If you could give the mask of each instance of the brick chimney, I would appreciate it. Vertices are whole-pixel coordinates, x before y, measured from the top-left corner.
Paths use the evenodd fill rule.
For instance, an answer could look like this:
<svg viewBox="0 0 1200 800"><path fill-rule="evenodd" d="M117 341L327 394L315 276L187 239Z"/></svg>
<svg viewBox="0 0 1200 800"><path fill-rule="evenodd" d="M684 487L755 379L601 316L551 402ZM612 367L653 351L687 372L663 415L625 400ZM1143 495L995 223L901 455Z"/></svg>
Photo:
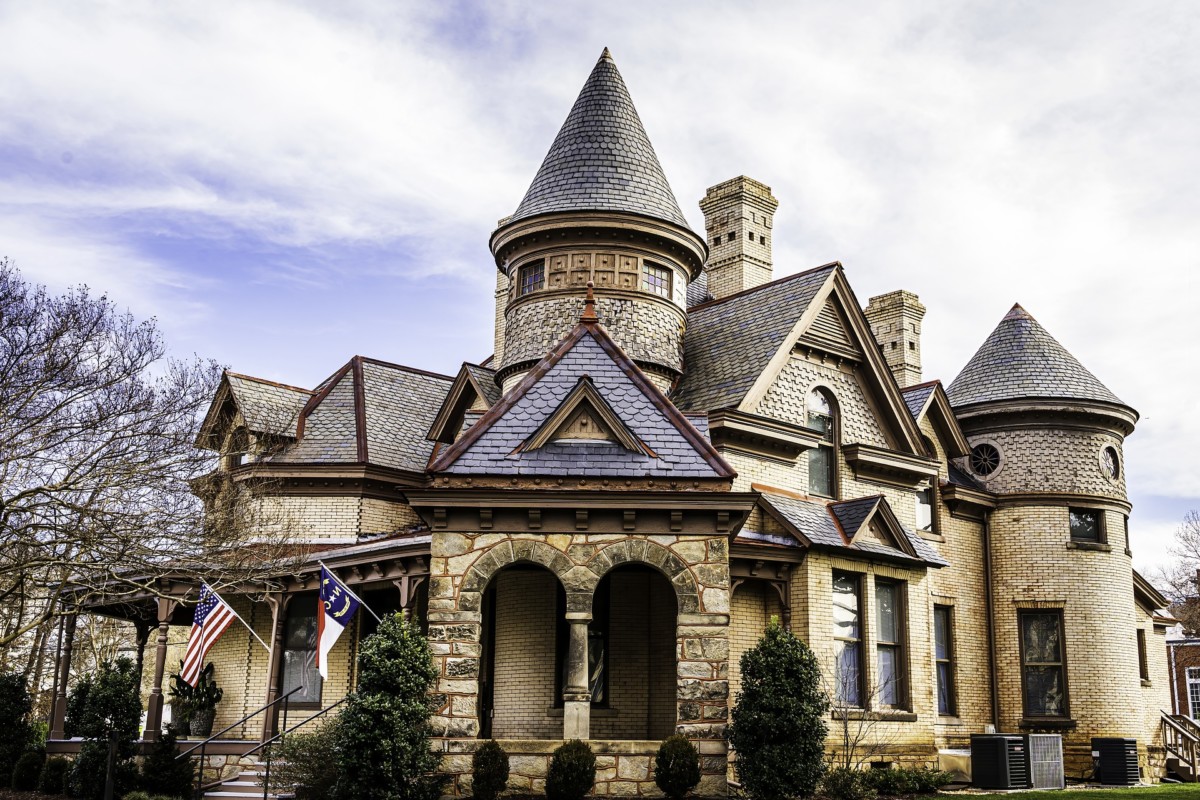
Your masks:
<svg viewBox="0 0 1200 800"><path fill-rule="evenodd" d="M922 382L920 338L921 323L926 311L915 294L902 290L898 290L870 298L864 313L871 327L872 332L898 384L902 389Z"/></svg>
<svg viewBox="0 0 1200 800"><path fill-rule="evenodd" d="M718 299L769 282L772 276L771 246L773 218L778 202L768 186L745 176L740 176L709 188L699 205L704 214L707 240L710 250L706 266L708 292Z"/></svg>

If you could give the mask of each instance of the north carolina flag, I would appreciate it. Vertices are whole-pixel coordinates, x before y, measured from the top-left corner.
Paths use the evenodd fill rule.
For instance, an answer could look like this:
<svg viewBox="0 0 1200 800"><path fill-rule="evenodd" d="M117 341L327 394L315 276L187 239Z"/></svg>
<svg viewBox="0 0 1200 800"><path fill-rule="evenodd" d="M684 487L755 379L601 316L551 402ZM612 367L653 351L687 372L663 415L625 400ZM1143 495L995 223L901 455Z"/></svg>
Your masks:
<svg viewBox="0 0 1200 800"><path fill-rule="evenodd" d="M322 679L328 679L327 660L328 654L357 611L360 604L356 596L340 581L338 577L322 565L321 570L320 599L323 611L318 617L318 643L316 663Z"/></svg>

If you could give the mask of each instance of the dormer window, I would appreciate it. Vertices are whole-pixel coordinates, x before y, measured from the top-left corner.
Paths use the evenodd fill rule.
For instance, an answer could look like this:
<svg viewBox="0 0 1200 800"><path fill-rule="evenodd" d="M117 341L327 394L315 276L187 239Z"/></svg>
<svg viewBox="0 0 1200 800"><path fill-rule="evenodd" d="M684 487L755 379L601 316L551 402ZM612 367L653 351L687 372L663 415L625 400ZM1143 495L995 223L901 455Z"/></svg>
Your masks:
<svg viewBox="0 0 1200 800"><path fill-rule="evenodd" d="M644 262L642 273L642 287L645 291L669 298L671 294L671 272L669 268L648 262Z"/></svg>
<svg viewBox="0 0 1200 800"><path fill-rule="evenodd" d="M518 287L518 296L524 296L545 287L545 263L543 259L521 267L519 272Z"/></svg>
<svg viewBox="0 0 1200 800"><path fill-rule="evenodd" d="M248 433L244 427L239 427L229 436L222 454L222 463L225 470L232 470L250 463L254 460L250 451L250 443Z"/></svg>

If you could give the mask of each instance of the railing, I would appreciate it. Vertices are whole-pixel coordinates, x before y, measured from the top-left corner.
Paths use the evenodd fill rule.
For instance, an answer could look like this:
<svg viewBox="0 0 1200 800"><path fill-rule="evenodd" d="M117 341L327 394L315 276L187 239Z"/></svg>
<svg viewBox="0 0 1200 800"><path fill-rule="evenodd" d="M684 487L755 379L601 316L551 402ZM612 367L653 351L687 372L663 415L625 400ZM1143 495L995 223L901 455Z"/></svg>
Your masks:
<svg viewBox="0 0 1200 800"><path fill-rule="evenodd" d="M284 736L321 717L346 702L351 696L347 695L340 700L298 723L290 729L287 726L287 708L286 703L283 710L283 720L280 731L270 738L262 742L242 755L243 759L267 747L277 741L281 741ZM268 749L264 775L262 779L264 800L269 796L270 775L272 762L272 754Z"/></svg>
<svg viewBox="0 0 1200 800"><path fill-rule="evenodd" d="M280 703L283 703L283 724L285 728L289 698L297 692L301 691L302 687L298 686L292 690L242 718L178 755L175 760L181 760L188 757L196 750L200 750L195 795L195 800L201 800L205 788L203 780L206 749L209 744L235 728L244 724L253 718ZM256 752L262 745L248 752ZM276 734L272 741L280 735ZM266 793L264 789L264 798Z"/></svg>
<svg viewBox="0 0 1200 800"><path fill-rule="evenodd" d="M1179 759L1180 763L1188 767L1191 781L1196 782L1200 777L1197 758L1200 747L1200 726L1188 717L1177 715L1169 715L1163 712L1160 723L1163 745L1169 755Z"/></svg>

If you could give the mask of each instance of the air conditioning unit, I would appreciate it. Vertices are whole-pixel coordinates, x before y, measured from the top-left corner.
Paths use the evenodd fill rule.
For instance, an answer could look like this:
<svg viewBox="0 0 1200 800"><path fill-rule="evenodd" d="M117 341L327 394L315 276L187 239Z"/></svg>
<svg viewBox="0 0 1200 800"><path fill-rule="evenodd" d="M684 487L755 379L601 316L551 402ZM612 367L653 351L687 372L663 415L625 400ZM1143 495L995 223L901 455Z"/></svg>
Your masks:
<svg viewBox="0 0 1200 800"><path fill-rule="evenodd" d="M977 788L999 790L1030 788L1030 776L1027 738L1020 735L994 734L972 734L971 739L971 765L973 786Z"/></svg>
<svg viewBox="0 0 1200 800"><path fill-rule="evenodd" d="M1063 759L1062 737L1058 734L1030 734L1025 737L1028 744L1028 756L1030 771L1030 786L1034 789L1065 789L1065 773Z"/></svg>
<svg viewBox="0 0 1200 800"><path fill-rule="evenodd" d="M1140 774L1136 740L1131 738L1092 738L1093 757L1097 763L1096 777L1101 784L1112 785L1134 785L1140 783Z"/></svg>

